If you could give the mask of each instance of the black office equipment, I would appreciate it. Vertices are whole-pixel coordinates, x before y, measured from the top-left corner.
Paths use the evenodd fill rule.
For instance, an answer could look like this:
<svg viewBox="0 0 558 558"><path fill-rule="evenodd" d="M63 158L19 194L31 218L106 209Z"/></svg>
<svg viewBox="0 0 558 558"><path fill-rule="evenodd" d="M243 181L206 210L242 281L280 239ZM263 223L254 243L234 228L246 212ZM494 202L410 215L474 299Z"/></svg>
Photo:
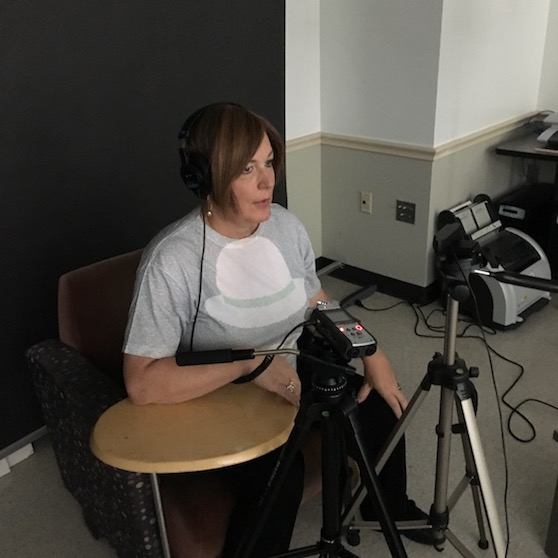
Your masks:
<svg viewBox="0 0 558 558"><path fill-rule="evenodd" d="M504 227L513 227L526 233L541 246L549 261L551 269L552 278L558 278L558 203L555 199L557 188L555 184L545 183L526 185L517 188L494 201L498 215Z"/></svg>
<svg viewBox="0 0 558 558"><path fill-rule="evenodd" d="M470 284L473 295L462 304L462 310L475 318L479 318L483 324L503 329L518 327L530 313L546 305L551 295L547 292L499 282L493 278L472 273L476 269L484 269L488 271L508 271L550 280L551 274L548 259L543 249L533 238L523 231L510 227L506 228L500 219L493 202L487 195L479 194L472 202L468 201L448 210L443 211L438 215L437 226L439 231L449 224L457 224L465 248L458 256L458 263L452 271L454 281Z"/></svg>

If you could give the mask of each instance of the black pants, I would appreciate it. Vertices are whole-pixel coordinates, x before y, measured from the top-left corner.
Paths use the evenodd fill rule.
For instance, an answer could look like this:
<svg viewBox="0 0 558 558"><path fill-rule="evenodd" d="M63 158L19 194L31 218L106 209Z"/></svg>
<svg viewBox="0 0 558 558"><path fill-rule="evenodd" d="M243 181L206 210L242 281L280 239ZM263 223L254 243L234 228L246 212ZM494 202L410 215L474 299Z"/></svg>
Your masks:
<svg viewBox="0 0 558 558"><path fill-rule="evenodd" d="M397 422L397 420L390 407L376 391L372 391L366 400L357 406L357 419L361 427L360 435L367 452L367 457L372 465ZM408 504L406 474L406 452L404 436L402 437L384 466L378 480L387 502L388 507L395 518L404 514ZM363 383L363 376L355 375L347 378L348 383L346 391L350 396L355 397ZM299 375L302 381L303 393L311 389L312 372L309 367L299 366ZM362 506L371 511L372 503L367 497ZM356 449L347 444L347 453L354 457ZM369 517L372 512L368 511Z"/></svg>
<svg viewBox="0 0 558 558"><path fill-rule="evenodd" d="M233 558L244 534L254 519L254 513L261 500L269 479L278 459L281 448L273 452L250 462L229 468L223 471L233 487L236 498L236 504L233 510L223 554L224 558ZM269 514L268 518L260 533L252 552L253 558L260 558L282 553L288 550L293 529L302 496L304 480L304 465L302 454L299 453L295 458L286 478L281 488L281 492Z"/></svg>
<svg viewBox="0 0 558 558"><path fill-rule="evenodd" d="M235 488L237 500L228 533L224 557L229 558L233 556L246 529L249 529L254 510L258 505L277 460L281 448L252 462L232 467L224 471ZM301 455L297 455L282 487L279 495L261 532L252 555L258 558L286 552L289 548L290 540L302 494L304 478L304 463ZM361 435L371 464L379 453L396 422L392 410L374 390L365 401L358 406L358 420L362 428ZM396 520L399 511L405 510L407 504L405 444L403 438L394 450L379 476L379 482L388 505ZM303 386L303 393L310 388L312 372L304 366L299 366L299 373ZM349 376L348 392L356 394L363 380L361 376ZM363 503L363 507L373 508L368 496ZM350 446L347 453L351 453Z"/></svg>
<svg viewBox="0 0 558 558"><path fill-rule="evenodd" d="M372 466L379 453L397 421L390 407L376 391L372 391L367 399L358 406L358 420L362 429L361 434L367 452L367 456ZM395 519L404 515L408 505L406 474L406 454L404 436L396 446L383 468L378 478L380 486L385 497L387 506ZM362 506L368 510L372 509L372 504L368 497L364 501ZM357 389L355 385L355 394L363 380L359 377ZM367 516L371 516L372 512L368 511Z"/></svg>

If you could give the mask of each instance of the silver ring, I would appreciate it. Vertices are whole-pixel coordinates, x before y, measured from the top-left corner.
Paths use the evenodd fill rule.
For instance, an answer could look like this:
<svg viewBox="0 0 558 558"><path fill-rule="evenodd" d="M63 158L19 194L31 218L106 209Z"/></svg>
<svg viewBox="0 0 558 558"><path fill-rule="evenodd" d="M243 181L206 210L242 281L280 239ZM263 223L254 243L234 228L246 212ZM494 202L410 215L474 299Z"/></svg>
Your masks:
<svg viewBox="0 0 558 558"><path fill-rule="evenodd" d="M292 379L290 379L288 384L286 385L286 389L292 393L294 393L296 386L296 385Z"/></svg>

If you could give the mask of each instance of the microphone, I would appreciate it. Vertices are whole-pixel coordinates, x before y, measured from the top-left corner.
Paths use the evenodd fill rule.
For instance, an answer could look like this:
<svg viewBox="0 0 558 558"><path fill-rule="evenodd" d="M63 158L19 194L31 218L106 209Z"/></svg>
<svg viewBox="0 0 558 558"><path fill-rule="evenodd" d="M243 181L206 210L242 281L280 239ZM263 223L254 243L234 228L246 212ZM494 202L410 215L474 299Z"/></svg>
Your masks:
<svg viewBox="0 0 558 558"><path fill-rule="evenodd" d="M490 271L481 269L477 269L472 272L480 275L484 275L492 277L498 281L504 283L512 284L517 286L539 290L543 291L558 292L558 281L524 275L508 271Z"/></svg>
<svg viewBox="0 0 558 558"><path fill-rule="evenodd" d="M219 350L215 350L188 352L181 352L176 354L175 359L177 366L183 366L209 364L228 363L239 360L253 359L257 354L254 349L237 350L229 349L223 349Z"/></svg>

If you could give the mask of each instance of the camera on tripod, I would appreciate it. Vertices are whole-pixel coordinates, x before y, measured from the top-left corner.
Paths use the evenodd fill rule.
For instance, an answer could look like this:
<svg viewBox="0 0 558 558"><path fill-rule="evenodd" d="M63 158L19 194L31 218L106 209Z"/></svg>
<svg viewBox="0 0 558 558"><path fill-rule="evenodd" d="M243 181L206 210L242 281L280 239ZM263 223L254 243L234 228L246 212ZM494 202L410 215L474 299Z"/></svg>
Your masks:
<svg viewBox="0 0 558 558"><path fill-rule="evenodd" d="M362 325L357 319L350 314L335 301L318 301L316 308L312 312L310 318L319 334L325 339L340 358L347 362L355 358L360 358L374 354L377 348L376 340Z"/></svg>

